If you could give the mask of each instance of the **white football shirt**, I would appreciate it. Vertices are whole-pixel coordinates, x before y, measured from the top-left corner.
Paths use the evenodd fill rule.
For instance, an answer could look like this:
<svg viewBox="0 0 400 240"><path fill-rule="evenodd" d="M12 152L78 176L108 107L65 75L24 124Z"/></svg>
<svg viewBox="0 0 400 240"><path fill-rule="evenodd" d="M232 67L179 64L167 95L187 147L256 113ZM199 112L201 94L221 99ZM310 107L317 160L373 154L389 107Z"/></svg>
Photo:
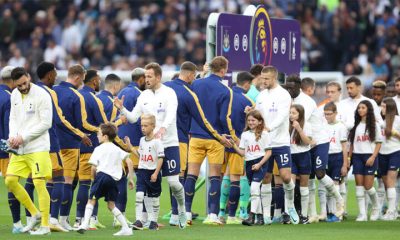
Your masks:
<svg viewBox="0 0 400 240"><path fill-rule="evenodd" d="M138 152L139 152L139 164L138 168L140 169L155 170L157 167L157 163L159 158L165 158L164 149L162 142L158 139L153 138L152 140L146 140L144 136L140 140Z"/></svg>
<svg viewBox="0 0 400 240"><path fill-rule="evenodd" d="M117 146L111 142L107 142L101 144L95 148L89 160L89 164L96 166L96 172L102 172L106 174L111 176L113 179L117 181L121 179L123 172L123 161L128 158L130 154L124 151Z"/></svg>
<svg viewBox="0 0 400 240"><path fill-rule="evenodd" d="M271 139L270 135L267 131L263 131L261 137L257 142L256 139L255 133L249 130L242 133L239 148L245 150L245 155L244 157L246 161L254 160L260 158L264 156L267 149L271 149Z"/></svg>
<svg viewBox="0 0 400 240"><path fill-rule="evenodd" d="M301 153L306 152L310 150L310 145L306 144L297 144L294 138L295 131L294 128L291 134L291 143L290 147L291 151L291 154ZM311 126L306 122L303 127L303 131L307 137L312 138L312 133Z"/></svg>
<svg viewBox="0 0 400 240"><path fill-rule="evenodd" d="M353 144L353 153L364 154L371 154L375 151L376 143L381 143L382 141L381 129L378 123L376 123L376 134L375 141L371 142L368 134L368 130L366 130L366 125L364 122L360 122L356 129Z"/></svg>
<svg viewBox="0 0 400 240"><path fill-rule="evenodd" d="M272 147L290 146L289 121L289 116L291 101L291 95L284 89L279 85L272 89L265 89L261 91L257 98L256 103L256 109L260 111L265 121L266 125L270 130L271 142Z"/></svg>
<svg viewBox="0 0 400 240"><path fill-rule="evenodd" d="M382 145L380 151L381 154L390 154L395 152L400 151L400 142L399 138L392 136L391 135L390 139L386 139L385 132L386 122L384 122L384 125L382 129ZM396 131L400 132L400 116L398 116L396 115L394 119L393 125L392 129Z"/></svg>
<svg viewBox="0 0 400 240"><path fill-rule="evenodd" d="M176 118L177 112L178 102L176 94L174 90L162 84L161 83L161 87L153 92L153 90L148 89L142 92L138 98L137 103L131 113L124 108L121 112L125 115L130 123L135 123L139 118L143 114L153 114L156 118L156 126L154 131L156 132L162 127L166 128L166 132L162 139L162 143L165 148L173 146L179 146L178 136L176 122Z"/></svg>
<svg viewBox="0 0 400 240"><path fill-rule="evenodd" d="M327 129L330 141L329 148L329 154L331 154L342 153L343 149L341 144L344 142L347 142L347 129L344 124L344 123L340 121L336 121L335 123L327 124Z"/></svg>

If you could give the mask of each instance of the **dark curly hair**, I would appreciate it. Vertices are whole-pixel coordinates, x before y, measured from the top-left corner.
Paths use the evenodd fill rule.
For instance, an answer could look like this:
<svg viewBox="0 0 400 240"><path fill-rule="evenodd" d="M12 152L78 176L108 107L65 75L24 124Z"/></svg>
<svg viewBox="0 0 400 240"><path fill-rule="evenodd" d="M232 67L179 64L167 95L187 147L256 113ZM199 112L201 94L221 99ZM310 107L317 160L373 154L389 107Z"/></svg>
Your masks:
<svg viewBox="0 0 400 240"><path fill-rule="evenodd" d="M357 126L359 125L362 119L358 112L360 105L364 105L367 107L366 122L365 134L368 130L368 134L370 141L370 142L374 142L376 137L376 124L373 106L372 106L371 102L367 100L362 100L358 105L356 110L355 111L355 120L353 128L351 129L349 134L348 139L352 145L354 142L355 134Z"/></svg>

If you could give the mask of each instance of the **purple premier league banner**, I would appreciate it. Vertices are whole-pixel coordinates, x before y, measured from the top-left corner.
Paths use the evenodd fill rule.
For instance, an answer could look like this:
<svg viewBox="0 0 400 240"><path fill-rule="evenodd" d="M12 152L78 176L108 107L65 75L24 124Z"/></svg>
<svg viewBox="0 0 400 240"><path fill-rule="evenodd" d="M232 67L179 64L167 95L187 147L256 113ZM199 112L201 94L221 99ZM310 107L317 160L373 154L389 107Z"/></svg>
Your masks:
<svg viewBox="0 0 400 240"><path fill-rule="evenodd" d="M270 19L265 8L260 5L257 9L254 17L234 14L220 14L217 22L216 45L216 55L223 56L229 60L229 69L232 71L248 71L253 64L273 65L281 72L287 75L294 74L299 74L301 66L300 63L300 47L301 35L299 21L288 19Z"/></svg>

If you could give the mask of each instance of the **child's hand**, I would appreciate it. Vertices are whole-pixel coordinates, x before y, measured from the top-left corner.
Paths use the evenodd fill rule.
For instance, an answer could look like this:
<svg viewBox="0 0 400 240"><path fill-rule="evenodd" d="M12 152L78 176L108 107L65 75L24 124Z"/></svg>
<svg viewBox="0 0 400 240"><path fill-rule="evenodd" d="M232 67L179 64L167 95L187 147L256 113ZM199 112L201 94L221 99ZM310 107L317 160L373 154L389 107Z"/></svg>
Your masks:
<svg viewBox="0 0 400 240"><path fill-rule="evenodd" d="M156 182L157 180L157 174L153 173L151 176L150 182Z"/></svg>
<svg viewBox="0 0 400 240"><path fill-rule="evenodd" d="M301 129L301 127L298 121L294 120L292 123L293 128L295 128L297 130Z"/></svg>
<svg viewBox="0 0 400 240"><path fill-rule="evenodd" d="M345 166L344 165L341 169L341 176L344 177L347 175L348 171L347 167Z"/></svg>
<svg viewBox="0 0 400 240"><path fill-rule="evenodd" d="M375 158L371 156L369 159L368 157L368 159L365 164L365 165L369 167L373 166L375 159Z"/></svg>
<svg viewBox="0 0 400 240"><path fill-rule="evenodd" d="M129 179L128 185L130 190L133 190L135 186L135 184L133 180L134 179Z"/></svg>
<svg viewBox="0 0 400 240"><path fill-rule="evenodd" d="M261 166L258 162L256 165L255 163L252 167L253 172L254 171L258 171L260 168Z"/></svg>
<svg viewBox="0 0 400 240"><path fill-rule="evenodd" d="M122 124L126 125L128 122L127 117L124 115L122 115L121 114L120 119L122 122Z"/></svg>
<svg viewBox="0 0 400 240"><path fill-rule="evenodd" d="M132 146L130 140L128 136L125 136L124 139L125 144L127 145L129 149L133 147Z"/></svg>

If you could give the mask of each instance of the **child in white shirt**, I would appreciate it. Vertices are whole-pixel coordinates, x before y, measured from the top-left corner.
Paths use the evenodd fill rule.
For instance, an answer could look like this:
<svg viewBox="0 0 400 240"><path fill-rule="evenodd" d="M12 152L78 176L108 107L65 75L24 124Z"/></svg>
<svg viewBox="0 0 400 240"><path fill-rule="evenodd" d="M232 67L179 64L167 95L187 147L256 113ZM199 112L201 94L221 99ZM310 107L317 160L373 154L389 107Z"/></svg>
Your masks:
<svg viewBox="0 0 400 240"><path fill-rule="evenodd" d="M89 198L85 211L84 219L78 230L79 233L83 234L88 228L90 217L92 216L93 208L96 203L96 201L103 196L108 203L108 207L116 219L120 222L122 227L120 231L114 234L114 236L127 236L132 235L132 229L128 227L125 217L115 205L115 202L118 195L117 181L121 179L123 172L123 161L126 161L129 171L128 175L129 183L129 188L132 190L134 186L133 177L133 164L129 158L129 153L122 150L119 147L112 143L117 135L117 127L111 123L101 124L100 129L97 136L99 140L100 144L94 151L90 158L89 162L92 166L92 175L95 176L94 181L91 187Z"/></svg>

